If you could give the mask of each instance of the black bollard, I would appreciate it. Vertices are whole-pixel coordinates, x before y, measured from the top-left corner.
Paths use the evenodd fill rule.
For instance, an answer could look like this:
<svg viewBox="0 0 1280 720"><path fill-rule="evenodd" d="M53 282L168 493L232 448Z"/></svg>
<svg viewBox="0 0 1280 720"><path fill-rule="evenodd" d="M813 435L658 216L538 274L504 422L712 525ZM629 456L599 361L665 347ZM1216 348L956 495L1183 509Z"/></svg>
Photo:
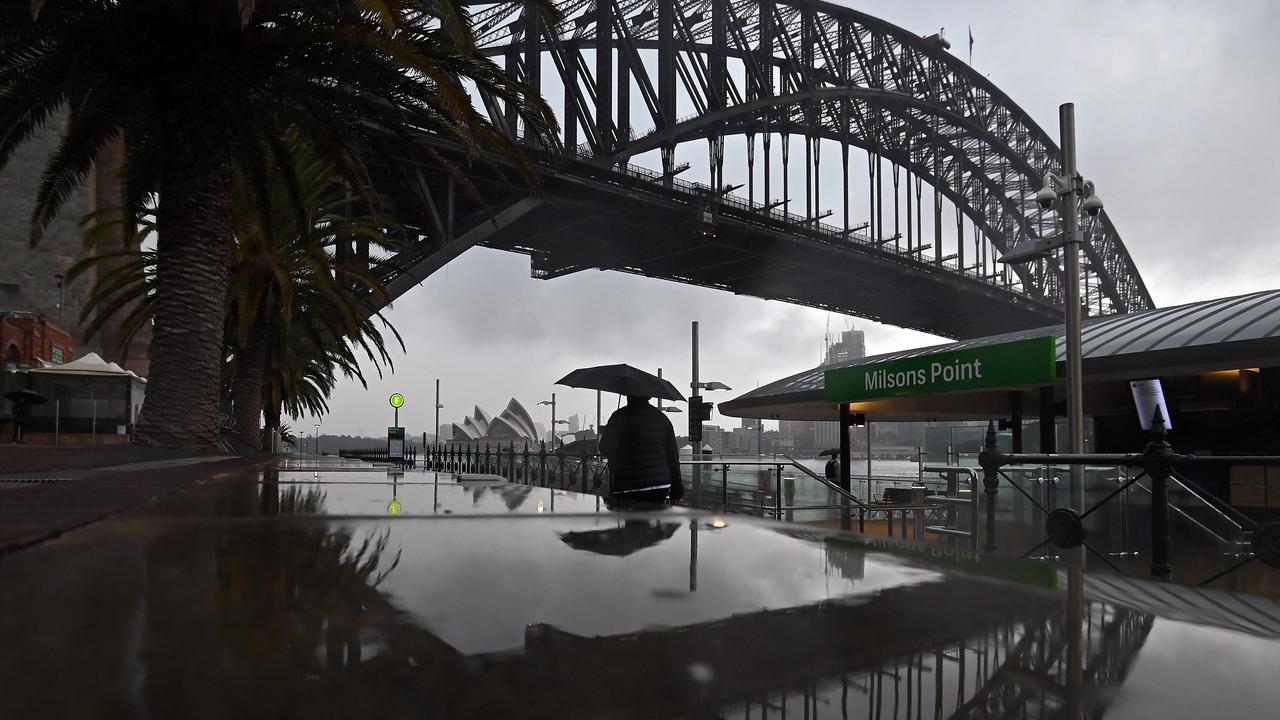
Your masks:
<svg viewBox="0 0 1280 720"><path fill-rule="evenodd" d="M1151 496L1151 538L1152 552L1151 575L1155 579L1167 580L1171 578L1170 543L1168 493L1168 479L1170 472L1170 457L1173 453L1167 439L1167 431L1161 409L1157 406L1151 423L1150 440L1143 454L1143 468L1152 479Z"/></svg>
<svg viewBox="0 0 1280 720"><path fill-rule="evenodd" d="M980 456L980 463L983 468L983 487L987 499L986 506L986 536L984 549L988 551L997 550L996 537L996 520L995 515L999 478L999 455L995 425L989 421L984 441L984 449Z"/></svg>

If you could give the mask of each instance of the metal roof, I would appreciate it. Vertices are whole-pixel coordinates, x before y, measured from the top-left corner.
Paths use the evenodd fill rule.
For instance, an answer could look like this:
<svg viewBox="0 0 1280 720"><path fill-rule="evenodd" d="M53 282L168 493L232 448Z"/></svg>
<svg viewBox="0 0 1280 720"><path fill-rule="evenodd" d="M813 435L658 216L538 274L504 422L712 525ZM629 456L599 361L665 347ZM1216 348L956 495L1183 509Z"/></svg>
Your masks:
<svg viewBox="0 0 1280 720"><path fill-rule="evenodd" d="M1086 376L1141 371L1148 377L1176 371L1203 371L1247 366L1269 358L1280 364L1280 289L1126 314L1085 319L1081 338ZM1057 361L1065 362L1064 326L1060 324L1027 330L873 356L841 364L817 367L760 387L719 406L727 415L760 405L821 400L825 370L849 367L1050 335L1057 339Z"/></svg>

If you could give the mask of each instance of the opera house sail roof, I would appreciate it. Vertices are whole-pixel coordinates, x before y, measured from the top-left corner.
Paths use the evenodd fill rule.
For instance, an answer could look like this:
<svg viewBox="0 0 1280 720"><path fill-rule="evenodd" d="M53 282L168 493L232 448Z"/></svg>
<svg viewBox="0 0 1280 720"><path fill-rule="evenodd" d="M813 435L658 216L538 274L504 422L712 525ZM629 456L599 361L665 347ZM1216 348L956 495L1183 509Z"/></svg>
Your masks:
<svg viewBox="0 0 1280 720"><path fill-rule="evenodd" d="M521 442L536 443L539 439L537 427L527 410L513 397L502 412L496 416L492 416L479 406L475 406L472 415L465 418L461 424L453 423L453 435L452 442L473 444Z"/></svg>

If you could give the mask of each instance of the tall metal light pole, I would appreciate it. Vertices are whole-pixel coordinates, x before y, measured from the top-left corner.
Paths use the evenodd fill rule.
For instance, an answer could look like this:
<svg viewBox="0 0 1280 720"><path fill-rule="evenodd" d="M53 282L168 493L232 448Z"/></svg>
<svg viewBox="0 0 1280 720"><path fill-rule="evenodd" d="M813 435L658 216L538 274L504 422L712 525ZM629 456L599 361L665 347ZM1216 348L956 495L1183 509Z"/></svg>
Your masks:
<svg viewBox="0 0 1280 720"><path fill-rule="evenodd" d="M1063 231L1060 239L1043 238L1030 240L1010 249L999 261L1007 263L1020 263L1049 257L1053 250L1061 246L1064 250L1065 312L1064 341L1066 345L1066 368L1069 444L1068 453L1079 454L1084 452L1082 359L1081 333L1082 329L1082 310L1080 300L1080 272L1079 251L1083 238L1078 217L1081 209L1092 216L1100 212L1104 205L1095 192L1094 184L1080 176L1077 168L1076 153L1074 103L1065 103L1060 106L1060 128L1062 176L1046 173L1044 188L1037 193L1036 199L1042 208L1049 209L1057 202L1063 219ZM1084 472L1082 466L1072 465L1070 471L1070 491L1071 505L1078 513L1084 510ZM1083 562L1083 548L1079 548L1078 560Z"/></svg>
<svg viewBox="0 0 1280 720"><path fill-rule="evenodd" d="M315 429L314 440L315 438L314 448L315 454L319 455L318 442L318 435L320 423L318 422L314 424Z"/></svg>
<svg viewBox="0 0 1280 720"><path fill-rule="evenodd" d="M691 393L688 406L690 422L688 430L690 435L689 441L692 449L691 460L696 461L702 461L701 411L701 401L699 387L699 321L692 321L692 368ZM695 463L692 467L692 494L694 507L700 506L701 494L701 465Z"/></svg>
<svg viewBox="0 0 1280 720"><path fill-rule="evenodd" d="M435 423L433 427L433 434L435 435L436 443L440 443L441 439L439 436L439 411L443 406L440 402L440 381L437 377L435 381Z"/></svg>
<svg viewBox="0 0 1280 720"><path fill-rule="evenodd" d="M556 418L556 395L553 391L550 401L539 401L539 405L551 405L551 440L552 448L555 449L555 445L556 433L555 435L557 421Z"/></svg>
<svg viewBox="0 0 1280 720"><path fill-rule="evenodd" d="M1076 162L1074 103L1065 103L1060 106L1061 155L1066 186L1060 194L1064 219L1066 302L1067 383L1068 399L1069 453L1080 454L1084 452L1083 431L1083 403L1079 248L1081 241L1076 193L1083 190L1082 178L1078 175ZM1070 479L1071 504L1079 513L1084 511L1083 465L1072 465Z"/></svg>

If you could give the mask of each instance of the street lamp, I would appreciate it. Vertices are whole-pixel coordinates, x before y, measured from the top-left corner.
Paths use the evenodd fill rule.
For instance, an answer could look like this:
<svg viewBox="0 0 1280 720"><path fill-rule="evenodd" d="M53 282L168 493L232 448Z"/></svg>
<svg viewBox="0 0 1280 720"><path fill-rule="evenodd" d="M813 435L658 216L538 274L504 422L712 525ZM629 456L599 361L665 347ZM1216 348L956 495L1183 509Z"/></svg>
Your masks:
<svg viewBox="0 0 1280 720"><path fill-rule="evenodd" d="M318 442L318 434L320 423L318 422L314 424L315 432L313 436L314 440L313 446L314 454L319 455Z"/></svg>
<svg viewBox="0 0 1280 720"><path fill-rule="evenodd" d="M54 276L59 293L58 314L58 318L60 325L64 320L65 292L65 276L61 273L56 273Z"/></svg>
<svg viewBox="0 0 1280 720"><path fill-rule="evenodd" d="M1063 247L1065 257L1065 327L1068 417L1070 454L1084 453L1079 245L1083 239L1079 224L1079 209L1094 217L1104 208L1092 182L1083 178L1077 171L1075 134L1074 103L1065 103L1060 106L1061 157L1063 174L1059 176L1052 173L1045 174L1044 186L1035 196L1041 208L1049 209L1058 204L1064 227L1061 237L1052 239L1034 239L1015 246L999 260L1006 263L1020 263L1048 257L1053 249ZM1084 504L1083 466L1072 464L1070 478L1071 504L1077 512L1082 512Z"/></svg>
<svg viewBox="0 0 1280 720"><path fill-rule="evenodd" d="M554 420L552 428L552 449L554 450L558 444L564 444L560 442L556 432L555 425L563 425L567 426L570 424L568 420L561 419L559 420Z"/></svg>
<svg viewBox="0 0 1280 720"><path fill-rule="evenodd" d="M433 431L436 443L440 443L439 430L439 410L444 407L440 402L439 394L440 392L440 380L437 378L435 382L435 423Z"/></svg>
<svg viewBox="0 0 1280 720"><path fill-rule="evenodd" d="M551 399L548 401L540 401L538 405L551 405L551 424L552 442L553 450L555 445L555 427L557 423L556 416L556 394L552 393Z"/></svg>

